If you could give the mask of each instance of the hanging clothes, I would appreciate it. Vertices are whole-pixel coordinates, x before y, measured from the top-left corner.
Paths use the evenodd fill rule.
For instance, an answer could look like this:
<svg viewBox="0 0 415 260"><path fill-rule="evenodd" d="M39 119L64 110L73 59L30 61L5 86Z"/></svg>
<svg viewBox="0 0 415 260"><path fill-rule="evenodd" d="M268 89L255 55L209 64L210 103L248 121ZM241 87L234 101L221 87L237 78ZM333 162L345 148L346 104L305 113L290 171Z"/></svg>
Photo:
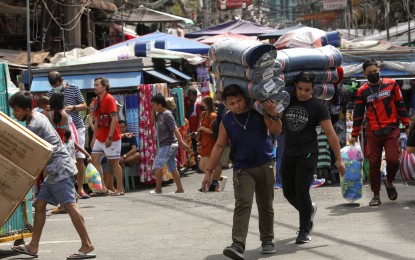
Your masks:
<svg viewBox="0 0 415 260"><path fill-rule="evenodd" d="M153 93L153 89L152 85L146 84L141 84L139 87L139 105L140 103L139 112L139 140L140 164L140 182L148 184L154 183L154 179L152 173L152 167L154 160L156 152L155 128L153 122L151 122L151 115L152 111L151 104L151 98Z"/></svg>
<svg viewBox="0 0 415 260"><path fill-rule="evenodd" d="M124 121L126 121L126 118L124 113L125 107L125 96L121 94L115 94L117 95L113 95L114 99L117 101L120 106L118 109L118 119Z"/></svg>
<svg viewBox="0 0 415 260"><path fill-rule="evenodd" d="M184 118L185 120L184 98L183 89L181 88L175 88L171 89L171 96L174 93L178 95L175 97L176 105L176 109L178 110L179 122L178 126L183 126L185 125ZM176 99L177 97L177 101Z"/></svg>
<svg viewBox="0 0 415 260"><path fill-rule="evenodd" d="M126 98L126 123L128 131L134 134L138 145L139 141L139 99L137 95L135 94L131 94L133 95L127 95Z"/></svg>

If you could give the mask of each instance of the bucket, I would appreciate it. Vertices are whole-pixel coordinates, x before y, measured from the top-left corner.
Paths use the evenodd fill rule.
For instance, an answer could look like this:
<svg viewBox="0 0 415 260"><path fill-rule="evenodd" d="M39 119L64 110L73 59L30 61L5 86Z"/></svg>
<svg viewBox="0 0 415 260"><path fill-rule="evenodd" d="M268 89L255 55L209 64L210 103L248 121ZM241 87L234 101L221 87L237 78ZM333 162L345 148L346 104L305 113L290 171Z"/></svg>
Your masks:
<svg viewBox="0 0 415 260"><path fill-rule="evenodd" d="M325 35L321 37L322 45L322 46L331 45L335 47L340 47L341 45L341 40L340 33L336 31L329 31L331 32L327 32L326 35Z"/></svg>

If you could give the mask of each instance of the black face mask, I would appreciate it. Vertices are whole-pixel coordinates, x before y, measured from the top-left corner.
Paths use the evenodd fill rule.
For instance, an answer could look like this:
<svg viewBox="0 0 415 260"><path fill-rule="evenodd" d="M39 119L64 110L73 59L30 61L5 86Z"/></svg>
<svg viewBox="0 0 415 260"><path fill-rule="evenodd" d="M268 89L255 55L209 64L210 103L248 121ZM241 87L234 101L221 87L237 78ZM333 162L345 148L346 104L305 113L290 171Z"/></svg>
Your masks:
<svg viewBox="0 0 415 260"><path fill-rule="evenodd" d="M380 78L380 73L378 72L374 73L369 73L367 76L368 81L373 84L375 84L379 82Z"/></svg>
<svg viewBox="0 0 415 260"><path fill-rule="evenodd" d="M206 109L206 107L204 106L200 106L200 110L202 111L205 111Z"/></svg>

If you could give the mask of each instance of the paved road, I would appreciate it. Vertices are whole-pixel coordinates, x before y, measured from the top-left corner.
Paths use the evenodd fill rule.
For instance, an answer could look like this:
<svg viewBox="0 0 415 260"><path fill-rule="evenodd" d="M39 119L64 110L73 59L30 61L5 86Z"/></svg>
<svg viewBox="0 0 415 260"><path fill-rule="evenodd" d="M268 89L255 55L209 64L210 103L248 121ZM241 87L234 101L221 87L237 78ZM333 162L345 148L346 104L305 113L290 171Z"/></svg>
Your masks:
<svg viewBox="0 0 415 260"><path fill-rule="evenodd" d="M224 192L203 194L197 191L203 175L194 173L182 178L186 194L168 194L176 188L172 184L164 188L165 195L157 196L148 195L149 188L132 191L121 197L108 197L94 198L80 201L79 205L85 217L89 233L96 249L97 259L119 260L136 259L186 259L193 260L198 259L215 260L226 259L222 254L222 250L231 243L231 233L233 206L234 202L232 186L228 184ZM395 202L389 201L385 193L381 194L382 204L378 209L367 206L371 196L370 187L364 186L364 195L359 204L350 204L341 198L339 186L323 187L312 190L312 199L319 205L312 240L309 244L299 245L294 244L298 227L298 214L284 199L281 190L276 191L274 203L275 215L275 243L278 252L274 255L261 255L258 228L258 215L255 204L253 208L245 255L247 259L405 259L415 259L415 187L396 183L400 198ZM66 255L76 251L81 243L67 215L50 215L50 206L40 248L39 259L46 260L66 259ZM10 244L4 243L0 245L0 259L29 259L25 256L14 254L9 248ZM223 175L230 176L232 171L227 169Z"/></svg>

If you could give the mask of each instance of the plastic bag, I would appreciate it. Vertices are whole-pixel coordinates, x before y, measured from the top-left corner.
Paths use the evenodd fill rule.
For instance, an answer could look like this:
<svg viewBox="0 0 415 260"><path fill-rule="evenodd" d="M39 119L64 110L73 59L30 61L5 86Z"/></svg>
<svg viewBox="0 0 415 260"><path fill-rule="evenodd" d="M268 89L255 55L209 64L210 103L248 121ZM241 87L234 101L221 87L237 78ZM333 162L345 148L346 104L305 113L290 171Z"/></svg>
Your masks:
<svg viewBox="0 0 415 260"><path fill-rule="evenodd" d="M408 154L406 150L402 150L402 154L400 172L401 172L402 180L406 182L415 182L415 154Z"/></svg>
<svg viewBox="0 0 415 260"><path fill-rule="evenodd" d="M88 183L89 188L93 191L100 190L102 189L102 183L100 175L98 171L92 164L93 163L89 163L85 171L85 177Z"/></svg>
<svg viewBox="0 0 415 260"><path fill-rule="evenodd" d="M342 158L345 162L346 170L344 176L340 176L340 182L341 192L343 197L350 202L354 202L362 197L363 177L361 170L363 156L359 145L350 145L352 146L347 146L341 149Z"/></svg>

